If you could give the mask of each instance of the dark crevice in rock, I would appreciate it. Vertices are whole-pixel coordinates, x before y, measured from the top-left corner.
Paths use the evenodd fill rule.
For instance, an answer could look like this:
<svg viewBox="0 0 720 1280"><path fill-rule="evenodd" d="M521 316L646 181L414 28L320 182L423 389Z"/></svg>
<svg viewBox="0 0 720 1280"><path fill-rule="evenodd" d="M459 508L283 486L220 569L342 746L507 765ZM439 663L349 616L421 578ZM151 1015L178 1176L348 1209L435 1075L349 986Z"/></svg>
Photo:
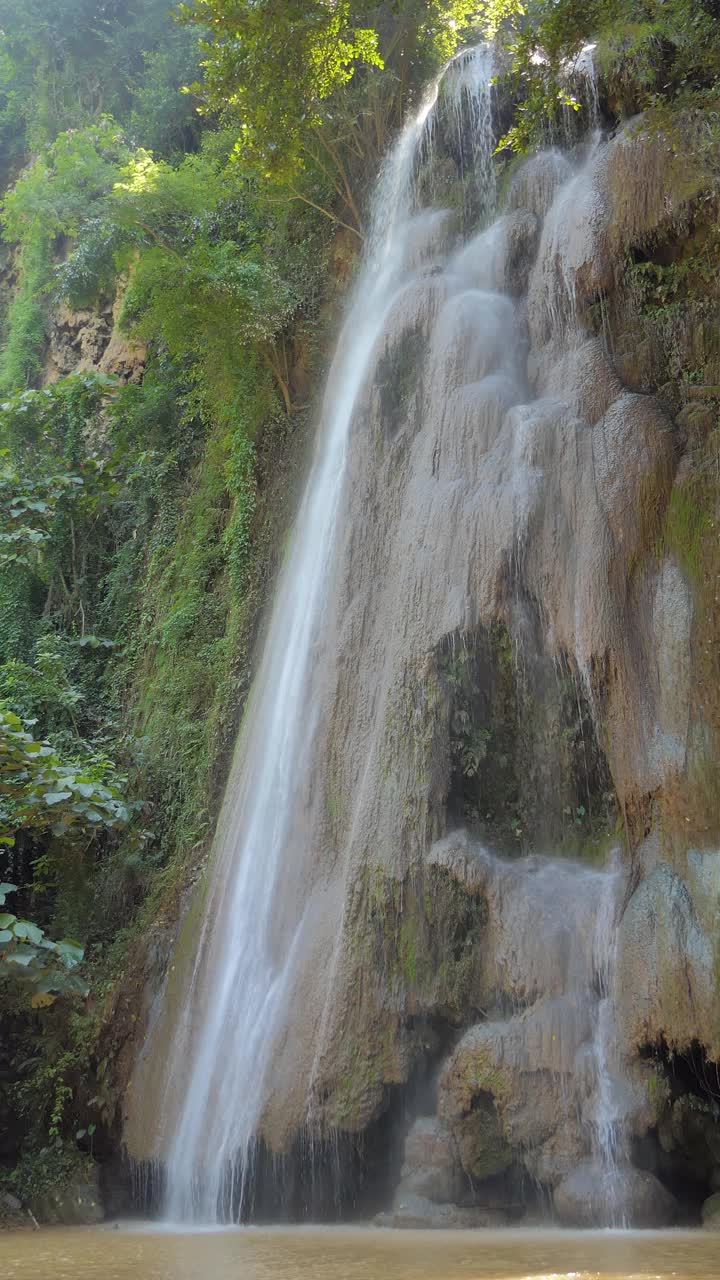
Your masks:
<svg viewBox="0 0 720 1280"><path fill-rule="evenodd" d="M637 1165L656 1174L675 1195L687 1220L696 1221L706 1201L720 1190L720 1064L709 1059L703 1047L697 1041L682 1052L674 1051L663 1041L656 1045L645 1045L640 1055L655 1065L659 1088L666 1091L666 1101L656 1128L634 1144L633 1157Z"/></svg>
<svg viewBox="0 0 720 1280"><path fill-rule="evenodd" d="M508 855L538 851L602 858L614 836L617 822L613 787L607 762L598 741L587 692L574 666L566 656L554 661L544 653L538 634L539 617L530 607L523 606L513 623L513 637L502 624L445 637L438 649L438 666L449 704L450 786L447 801L448 827L465 826L472 835Z"/></svg>

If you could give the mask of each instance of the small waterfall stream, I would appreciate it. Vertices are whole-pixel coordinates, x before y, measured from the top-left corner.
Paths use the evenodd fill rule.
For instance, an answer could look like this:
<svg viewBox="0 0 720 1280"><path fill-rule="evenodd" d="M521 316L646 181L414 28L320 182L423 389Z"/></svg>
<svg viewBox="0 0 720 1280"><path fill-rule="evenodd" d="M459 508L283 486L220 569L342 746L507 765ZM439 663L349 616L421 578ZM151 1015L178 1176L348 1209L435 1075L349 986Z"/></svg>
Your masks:
<svg viewBox="0 0 720 1280"><path fill-rule="evenodd" d="M425 96L384 163L374 194L369 242L329 375L312 468L279 584L258 672L237 745L218 827L190 969L175 1010L156 1014L137 1076L136 1095L156 1099L158 1116L136 1107L135 1131L151 1123L167 1176L166 1215L170 1221L238 1221L245 1207L255 1141L274 1106L276 1150L314 1113L311 1097L326 1098L322 1074L348 1038L341 998L358 981L346 933L349 887L373 857L394 858L399 874L447 831L447 779L431 786L432 768L397 754L397 698L442 639L510 614L520 591L538 601L551 657L569 654L590 703L592 658L617 640L622 624L607 587L615 569L614 477L646 440L664 465L664 423L642 396L626 396L601 345L579 320L578 286L592 297L608 240L602 139L565 153L552 148L521 166L496 210L491 51L482 46L454 60ZM554 858L504 860L482 853L490 920L486 947L516 1012L506 1021L484 1023L505 1054L522 1062L541 1044L577 1130L577 1159L593 1159L607 1222L622 1223L628 1099L614 1018L614 958L623 879L620 868L596 869ZM458 182L448 203L438 137L453 153ZM163 1056L170 1021L172 1052Z"/></svg>

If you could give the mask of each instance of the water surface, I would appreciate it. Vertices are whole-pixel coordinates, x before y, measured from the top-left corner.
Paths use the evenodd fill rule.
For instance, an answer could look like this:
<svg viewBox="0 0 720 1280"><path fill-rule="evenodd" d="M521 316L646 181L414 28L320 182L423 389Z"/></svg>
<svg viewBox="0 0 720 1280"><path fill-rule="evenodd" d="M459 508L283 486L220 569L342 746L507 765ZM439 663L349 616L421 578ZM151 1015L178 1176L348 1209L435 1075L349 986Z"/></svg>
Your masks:
<svg viewBox="0 0 720 1280"><path fill-rule="evenodd" d="M720 1236L701 1232L589 1232L581 1234L555 1231L515 1232L401 1232L366 1229L253 1229L183 1233L121 1228L49 1229L6 1234L0 1244L0 1272L3 1280L571 1280L631 1280L648 1277L660 1280L717 1280L720 1275Z"/></svg>

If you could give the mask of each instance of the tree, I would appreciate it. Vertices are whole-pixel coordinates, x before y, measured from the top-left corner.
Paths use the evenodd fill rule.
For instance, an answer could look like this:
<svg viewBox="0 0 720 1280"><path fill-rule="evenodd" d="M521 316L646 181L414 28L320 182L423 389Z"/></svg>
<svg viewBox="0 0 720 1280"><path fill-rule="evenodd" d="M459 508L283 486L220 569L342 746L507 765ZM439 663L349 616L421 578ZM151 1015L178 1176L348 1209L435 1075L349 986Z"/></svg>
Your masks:
<svg viewBox="0 0 720 1280"><path fill-rule="evenodd" d="M206 111L230 115L239 124L239 144L243 153L276 177L296 172L305 136L321 123L320 103L349 82L358 63L382 66L375 29L354 22L349 0L195 0L192 5L179 5L180 20L201 25L209 34L201 40L205 76L203 84L194 87Z"/></svg>
<svg viewBox="0 0 720 1280"><path fill-rule="evenodd" d="M207 32L202 40L204 81L193 86L204 111L224 118L236 129L236 153L243 161L284 184L284 198L303 201L363 237L363 220L356 189L358 176L365 180L375 170L391 129L402 121L409 93L454 52L478 16L476 0L292 0L195 0L179 7L181 21L200 24ZM350 82L361 68L364 82L356 95Z"/></svg>
<svg viewBox="0 0 720 1280"><path fill-rule="evenodd" d="M136 125L153 127L153 138L139 138L148 145L157 143L158 134L147 110L152 104L167 114L171 100L174 111L188 123L188 105L183 106L179 91L183 79L193 75L188 44L173 32L169 0L0 0L0 173L9 171L27 152L53 140L60 131L83 126L109 112L125 123L137 109Z"/></svg>

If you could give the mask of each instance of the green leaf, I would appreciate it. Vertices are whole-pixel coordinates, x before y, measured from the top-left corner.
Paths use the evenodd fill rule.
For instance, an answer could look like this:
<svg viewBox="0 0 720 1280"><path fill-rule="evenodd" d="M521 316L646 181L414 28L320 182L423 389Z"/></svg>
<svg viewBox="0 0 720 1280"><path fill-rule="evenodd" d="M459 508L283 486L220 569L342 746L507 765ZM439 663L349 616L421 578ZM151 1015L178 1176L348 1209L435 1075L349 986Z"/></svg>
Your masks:
<svg viewBox="0 0 720 1280"><path fill-rule="evenodd" d="M31 964L36 954L33 950L27 951L21 951L19 948L6 955L5 962L19 965L26 967Z"/></svg>
<svg viewBox="0 0 720 1280"><path fill-rule="evenodd" d="M15 915L4 913L0 913L0 929L8 929L14 924L17 918Z"/></svg>
<svg viewBox="0 0 720 1280"><path fill-rule="evenodd" d="M9 930L0 928L0 944L8 942L13 941L15 935Z"/></svg>
<svg viewBox="0 0 720 1280"><path fill-rule="evenodd" d="M66 799L70 798L72 793L67 791L63 791L61 792L50 792L44 793L43 798L48 805L54 805L61 802Z"/></svg>
<svg viewBox="0 0 720 1280"><path fill-rule="evenodd" d="M57 952L67 961L74 965L80 963L84 957L84 949L82 945L76 941L71 939L64 939L57 944Z"/></svg>
<svg viewBox="0 0 720 1280"><path fill-rule="evenodd" d="M16 937L26 939L31 943L35 945L39 944L43 938L43 931L29 921L18 921L14 927L14 932Z"/></svg>

